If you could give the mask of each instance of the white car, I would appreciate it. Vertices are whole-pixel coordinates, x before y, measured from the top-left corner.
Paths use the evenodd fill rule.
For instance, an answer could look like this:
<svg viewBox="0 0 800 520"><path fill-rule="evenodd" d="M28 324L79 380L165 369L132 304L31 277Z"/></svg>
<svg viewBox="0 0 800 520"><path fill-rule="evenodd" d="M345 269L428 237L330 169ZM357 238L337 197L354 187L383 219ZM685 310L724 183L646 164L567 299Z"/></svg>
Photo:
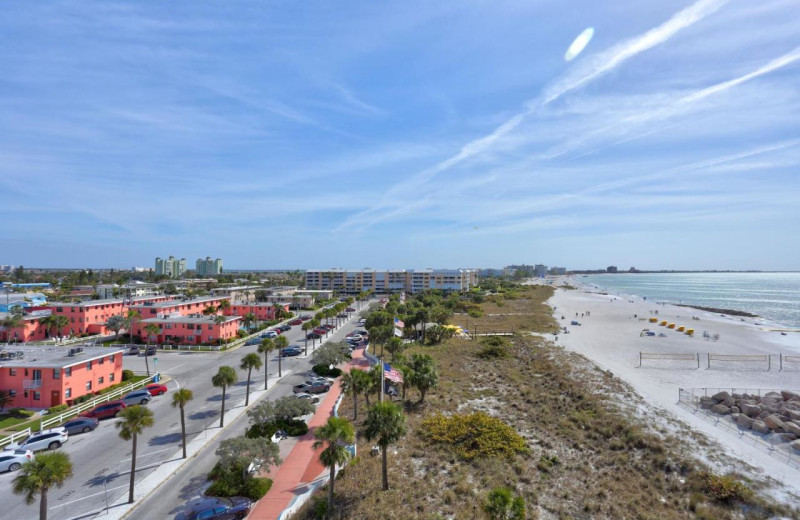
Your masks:
<svg viewBox="0 0 800 520"><path fill-rule="evenodd" d="M306 393L296 393L295 397L308 400L313 404L316 404L320 402L320 401L319 397Z"/></svg>
<svg viewBox="0 0 800 520"><path fill-rule="evenodd" d="M0 471L15 471L21 468L23 463L34 460L34 455L32 451L28 450L20 450L18 451L5 451L0 454Z"/></svg>
<svg viewBox="0 0 800 520"><path fill-rule="evenodd" d="M137 390L130 392L120 399L128 406L139 405L145 405L149 403L152 398L151 394L147 390L143 389L141 390Z"/></svg>
<svg viewBox="0 0 800 520"><path fill-rule="evenodd" d="M37 451L48 449L52 450L58 448L68 440L68 434L65 428L61 427L41 431L33 434L21 442L8 445L4 451L22 451L26 450Z"/></svg>

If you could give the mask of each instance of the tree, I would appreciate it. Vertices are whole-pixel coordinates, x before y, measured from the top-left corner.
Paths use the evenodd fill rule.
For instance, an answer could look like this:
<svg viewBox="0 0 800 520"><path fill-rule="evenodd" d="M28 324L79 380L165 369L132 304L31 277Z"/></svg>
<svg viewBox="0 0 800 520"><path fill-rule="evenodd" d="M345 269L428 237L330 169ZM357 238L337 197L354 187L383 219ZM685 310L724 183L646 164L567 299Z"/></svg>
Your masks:
<svg viewBox="0 0 800 520"><path fill-rule="evenodd" d="M42 320L47 324L50 329L55 329L55 336L61 336L64 328L70 323L69 317L62 315L53 314Z"/></svg>
<svg viewBox="0 0 800 520"><path fill-rule="evenodd" d="M397 355L402 354L406 347L405 343L400 338L396 337L391 337L386 343L386 349L391 355L391 363L395 363Z"/></svg>
<svg viewBox="0 0 800 520"><path fill-rule="evenodd" d="M393 326L388 324L387 326L377 326L372 328L368 328L369 337L371 344L381 344L381 350L380 357L383 358L383 346L390 338L394 337Z"/></svg>
<svg viewBox="0 0 800 520"><path fill-rule="evenodd" d="M364 431L368 440L377 439L377 444L381 447L382 459L382 475L383 491L389 490L387 449L389 445L396 443L407 431L405 417L400 408L390 401L386 401L377 403L370 408L365 423L366 430Z"/></svg>
<svg viewBox="0 0 800 520"><path fill-rule="evenodd" d="M221 441L219 446L215 452L220 459L220 464L224 469L229 471L232 469L241 467L243 472L243 480L247 479L249 465L252 463L260 467L281 464L282 460L279 455L279 448L268 439L262 438L235 437Z"/></svg>
<svg viewBox="0 0 800 520"><path fill-rule="evenodd" d="M362 393L364 393L370 383L369 376L365 371L353 368L347 373L343 374L341 381L343 393L352 395L354 407L354 422L358 420L358 396Z"/></svg>
<svg viewBox="0 0 800 520"><path fill-rule="evenodd" d="M511 490L504 487L494 489L488 494L487 499L483 507L491 520L525 520L525 505L524 500L521 496L514 497Z"/></svg>
<svg viewBox="0 0 800 520"><path fill-rule="evenodd" d="M132 440L132 454L129 487L129 494L128 503L133 503L134 499L134 491L137 451L137 441L138 435L144 431L144 428L151 427L154 423L153 413L147 407L139 405L136 405L125 408L118 413L121 420L117 422L115 426L119 429L119 436L124 440Z"/></svg>
<svg viewBox="0 0 800 520"><path fill-rule="evenodd" d="M273 304L274 312L274 319L279 320L279 321L289 316L290 315L282 304L276 302Z"/></svg>
<svg viewBox="0 0 800 520"><path fill-rule="evenodd" d="M135 322L141 318L141 314L136 310L132 310L127 311L126 320L126 326L129 330L130 342L133 343L133 326Z"/></svg>
<svg viewBox="0 0 800 520"><path fill-rule="evenodd" d="M327 515L331 517L334 495L334 488L336 465L343 466L351 458L351 453L347 446L355 442L355 431L353 425L344 418L336 417L330 417L325 425L318 427L314 433L316 440L312 446L315 450L327 444L318 457L323 465L330 469Z"/></svg>
<svg viewBox="0 0 800 520"><path fill-rule="evenodd" d="M344 353L349 350L346 344L340 343L328 343L313 352L311 359L313 365L335 366L347 360L347 355Z"/></svg>
<svg viewBox="0 0 800 520"><path fill-rule="evenodd" d="M307 323L310 323L313 329L318 328L321 324L321 320L317 317L315 317ZM316 348L315 347L315 342L316 338L312 338L312 349Z"/></svg>
<svg viewBox="0 0 800 520"><path fill-rule="evenodd" d="M5 390L0 390L0 412L1 414L5 407L13 403L14 398L9 391Z"/></svg>
<svg viewBox="0 0 800 520"><path fill-rule="evenodd" d="M426 339L426 335L427 323L429 319L429 312L427 308L423 307L416 311L415 317L417 323L422 323L422 342L424 343Z"/></svg>
<svg viewBox="0 0 800 520"><path fill-rule="evenodd" d="M250 353L242 357L240 368L247 371L247 377L246 396L245 407L249 406L249 395L251 378L251 374L253 369L259 370L261 368L262 364L261 360L257 353Z"/></svg>
<svg viewBox="0 0 800 520"><path fill-rule="evenodd" d="M10 341L12 332L13 329L19 327L23 322L23 321L19 314L15 312L10 313L0 321L0 325L4 328L6 339L6 341ZM14 310L18 309L15 305Z"/></svg>
<svg viewBox="0 0 800 520"><path fill-rule="evenodd" d="M312 325L311 321L305 321L301 326L302 331L303 329L305 340L305 350L304 354L307 355L308 353L307 348L307 344L309 331L313 329L313 325Z"/></svg>
<svg viewBox="0 0 800 520"><path fill-rule="evenodd" d="M270 338L266 338L261 341L258 347L258 353L264 353L265 383L265 391L268 387L268 357L271 351L272 351L276 348L274 341Z"/></svg>
<svg viewBox="0 0 800 520"><path fill-rule="evenodd" d="M411 359L408 365L413 372L411 380L411 384L421 392L419 403L423 402L427 392L432 388L437 386L439 377L435 362L431 356L426 354L412 354Z"/></svg>
<svg viewBox="0 0 800 520"><path fill-rule="evenodd" d="M242 321L245 327L249 330L253 324L257 321L257 317L252 313L248 313L243 316Z"/></svg>
<svg viewBox="0 0 800 520"><path fill-rule="evenodd" d="M119 334L122 329L125 328L126 322L125 318L120 315L113 315L107 319L106 325L108 329L115 332L115 341L119 340Z"/></svg>
<svg viewBox="0 0 800 520"><path fill-rule="evenodd" d="M217 310L223 313L224 314L230 309L231 305L229 300L225 299L218 304Z"/></svg>
<svg viewBox="0 0 800 520"><path fill-rule="evenodd" d="M275 341L275 346L278 351L279 371L279 377L282 377L282 354L281 350L289 346L288 339L282 335L275 338L274 343Z"/></svg>
<svg viewBox="0 0 800 520"><path fill-rule="evenodd" d="M180 409L182 436L183 459L187 458L186 447L186 436L185 415L184 415L186 403L194 398L191 390L185 388L181 388L172 393L172 401L171 405Z"/></svg>
<svg viewBox="0 0 800 520"><path fill-rule="evenodd" d="M308 400L292 395L282 397L274 401L265 401L258 404L251 410L247 412L252 424L262 425L271 423L281 420L288 421L301 416L306 415L315 411L315 406Z"/></svg>
<svg viewBox="0 0 800 520"><path fill-rule="evenodd" d="M222 387L222 399L220 421L220 428L223 428L224 424L225 402L227 387L237 382L238 378L237 374L234 368L229 366L220 366L217 373L212 378L212 385L215 387Z"/></svg>
<svg viewBox="0 0 800 520"><path fill-rule="evenodd" d="M144 328L146 335L146 341L145 358L147 374L148 376L150 375L149 366L149 362L148 360L149 356L148 349L149 351L150 339L151 335L157 335L160 331L160 327L153 323L148 323Z"/></svg>
<svg viewBox="0 0 800 520"><path fill-rule="evenodd" d="M203 309L202 314L208 316L213 315L211 314L216 314L217 310L216 306L210 305Z"/></svg>
<svg viewBox="0 0 800 520"><path fill-rule="evenodd" d="M52 487L62 487L66 480L73 476L73 466L67 453L62 451L56 451L51 453L39 454L32 460L23 464L19 474L13 480L12 484L14 494L24 495L26 504L31 505L35 500L36 494L40 494L39 520L47 520L48 507L47 494Z"/></svg>

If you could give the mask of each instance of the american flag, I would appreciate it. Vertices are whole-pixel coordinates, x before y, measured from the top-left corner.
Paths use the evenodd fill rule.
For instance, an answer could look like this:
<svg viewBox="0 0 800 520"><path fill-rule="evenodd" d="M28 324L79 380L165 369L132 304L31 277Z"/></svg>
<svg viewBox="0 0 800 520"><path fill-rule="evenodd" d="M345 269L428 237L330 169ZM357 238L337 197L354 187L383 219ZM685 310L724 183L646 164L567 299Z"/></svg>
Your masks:
<svg viewBox="0 0 800 520"><path fill-rule="evenodd" d="M394 326L398 328L403 329L405 326L404 322L399 319L396 316L394 319Z"/></svg>
<svg viewBox="0 0 800 520"><path fill-rule="evenodd" d="M384 374L385 378L391 381L398 383L403 383L403 378L402 373L395 369L391 367L388 363L384 363Z"/></svg>

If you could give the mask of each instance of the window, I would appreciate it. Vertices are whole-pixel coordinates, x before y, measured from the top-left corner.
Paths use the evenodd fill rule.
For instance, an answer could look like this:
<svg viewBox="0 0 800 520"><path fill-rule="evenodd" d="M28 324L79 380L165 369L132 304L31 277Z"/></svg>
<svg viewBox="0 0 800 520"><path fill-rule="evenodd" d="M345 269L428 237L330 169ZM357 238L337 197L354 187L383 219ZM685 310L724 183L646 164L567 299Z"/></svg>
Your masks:
<svg viewBox="0 0 800 520"><path fill-rule="evenodd" d="M38 391L34 391L33 394L33 400L37 400L36 401L40 400L41 396L40 392Z"/></svg>
<svg viewBox="0 0 800 520"><path fill-rule="evenodd" d="M71 375L71 367L65 367L64 372L66 377L70 377Z"/></svg>
<svg viewBox="0 0 800 520"><path fill-rule="evenodd" d="M65 399L67 399L71 398L71 388L67 388L65 391Z"/></svg>
<svg viewBox="0 0 800 520"><path fill-rule="evenodd" d="M9 389L9 393L10 397L15 397L16 395L16 390L14 389Z"/></svg>
<svg viewBox="0 0 800 520"><path fill-rule="evenodd" d="M111 382L115 381L115 374L112 372L109 376L109 382Z"/></svg>
<svg viewBox="0 0 800 520"><path fill-rule="evenodd" d="M61 307L57 307L56 310L56 312L63 312L63 308Z"/></svg>
<svg viewBox="0 0 800 520"><path fill-rule="evenodd" d="M92 383L91 380L89 381L87 381L85 387L87 391L91 391L92 387Z"/></svg>
<svg viewBox="0 0 800 520"><path fill-rule="evenodd" d="M53 371L53 379L60 379L61 371L59 368L54 368Z"/></svg>
<svg viewBox="0 0 800 520"><path fill-rule="evenodd" d="M99 365L104 364L104 358L102 357L100 358L99 358L97 362L98 362Z"/></svg>
<svg viewBox="0 0 800 520"><path fill-rule="evenodd" d="M104 382L104 377L99 377L98 380L98 385L102 385Z"/></svg>
<svg viewBox="0 0 800 520"><path fill-rule="evenodd" d="M87 362L86 366L87 370L91 370L92 368L92 362L91 360Z"/></svg>
<svg viewBox="0 0 800 520"><path fill-rule="evenodd" d="M28 398L28 390L24 390L24 398Z"/></svg>
<svg viewBox="0 0 800 520"><path fill-rule="evenodd" d="M115 359L115 357L116 356L112 355L110 356L109 357L109 362L113 363Z"/></svg>
<svg viewBox="0 0 800 520"><path fill-rule="evenodd" d="M16 374L16 369L14 368L10 368L9 371L9 375L11 376L15 376Z"/></svg>

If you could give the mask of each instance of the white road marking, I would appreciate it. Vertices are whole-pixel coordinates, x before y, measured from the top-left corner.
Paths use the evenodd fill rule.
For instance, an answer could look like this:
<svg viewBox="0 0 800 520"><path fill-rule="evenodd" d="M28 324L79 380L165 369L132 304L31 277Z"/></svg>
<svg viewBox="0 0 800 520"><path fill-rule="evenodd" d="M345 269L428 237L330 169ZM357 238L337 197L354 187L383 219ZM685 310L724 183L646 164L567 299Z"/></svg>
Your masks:
<svg viewBox="0 0 800 520"><path fill-rule="evenodd" d="M68 502L54 506L49 508L50 510L54 510L61 507L83 500L106 493L106 491L102 491L100 492L84 496ZM128 487L130 485L128 484L106 489L110 492L117 489L124 488Z"/></svg>
<svg viewBox="0 0 800 520"><path fill-rule="evenodd" d="M172 450L176 449L174 448L176 447L169 447L171 448L166 448L142 454L137 454L137 460L141 458L165 451ZM131 461L131 458L126 458L128 459L124 459L120 460L120 462L124 462Z"/></svg>

